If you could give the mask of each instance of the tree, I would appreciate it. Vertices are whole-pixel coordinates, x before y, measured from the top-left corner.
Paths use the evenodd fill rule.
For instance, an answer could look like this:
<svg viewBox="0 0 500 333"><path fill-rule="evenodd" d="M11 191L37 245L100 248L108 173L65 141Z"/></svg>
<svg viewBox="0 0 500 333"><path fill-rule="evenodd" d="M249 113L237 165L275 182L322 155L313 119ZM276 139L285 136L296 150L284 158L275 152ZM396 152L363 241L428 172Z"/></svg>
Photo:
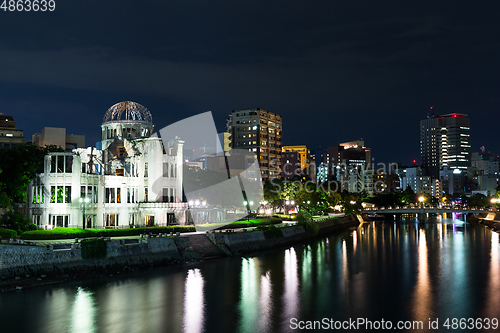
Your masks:
<svg viewBox="0 0 500 333"><path fill-rule="evenodd" d="M267 180L264 184L263 190L264 194L264 199L273 209L282 205L283 201L280 196L280 192L282 188L282 180L280 179L274 179L271 181Z"/></svg>
<svg viewBox="0 0 500 333"><path fill-rule="evenodd" d="M11 201L8 197L6 193L2 190L0 190L0 207L6 207L11 208ZM3 189L4 185L0 181L0 189ZM2 171L0 168L0 173L1 175Z"/></svg>
<svg viewBox="0 0 500 333"><path fill-rule="evenodd" d="M346 215L357 214L362 210L362 207L361 202L357 197L352 194L346 193L345 192L342 199L343 211Z"/></svg>
<svg viewBox="0 0 500 333"><path fill-rule="evenodd" d="M404 202L409 203L417 203L418 199L417 196L411 187L408 185L403 193L403 198Z"/></svg>
<svg viewBox="0 0 500 333"><path fill-rule="evenodd" d="M0 168L2 171L0 174L0 206L7 207L11 207L12 202L25 202L26 198L26 193L27 187L31 180L39 173L43 172L43 164L45 155L52 151L63 151L62 149L54 146L48 146L41 148L29 143L27 143L11 148L0 148Z"/></svg>
<svg viewBox="0 0 500 333"><path fill-rule="evenodd" d="M8 229L17 230L27 231L31 229L32 230L36 230L36 227L29 218L25 217L22 213L18 212L9 211L5 215L0 224L4 226Z"/></svg>
<svg viewBox="0 0 500 333"><path fill-rule="evenodd" d="M476 193L468 199L468 205L471 207L486 207L491 205L491 201L485 195L478 193Z"/></svg>
<svg viewBox="0 0 500 333"><path fill-rule="evenodd" d="M285 179L282 184L282 189L279 194L280 199L285 200L292 200L296 199L301 188L301 183L296 181L290 181L287 179Z"/></svg>

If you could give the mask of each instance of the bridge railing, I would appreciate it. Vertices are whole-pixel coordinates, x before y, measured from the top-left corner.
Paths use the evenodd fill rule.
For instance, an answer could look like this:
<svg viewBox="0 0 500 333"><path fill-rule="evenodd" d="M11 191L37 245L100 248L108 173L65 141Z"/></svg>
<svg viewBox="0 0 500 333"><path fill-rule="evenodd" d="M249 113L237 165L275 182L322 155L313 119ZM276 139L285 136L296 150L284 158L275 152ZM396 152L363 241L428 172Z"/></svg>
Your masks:
<svg viewBox="0 0 500 333"><path fill-rule="evenodd" d="M392 210L391 211L397 210L404 211L412 210L416 211L424 209L425 210L430 210L463 211L467 211L488 212L492 212L499 211L494 207L479 207L457 206L440 206L442 207L436 206L426 206L422 207L418 206L412 206L394 207L388 206L390 207L368 207L363 210L363 212Z"/></svg>

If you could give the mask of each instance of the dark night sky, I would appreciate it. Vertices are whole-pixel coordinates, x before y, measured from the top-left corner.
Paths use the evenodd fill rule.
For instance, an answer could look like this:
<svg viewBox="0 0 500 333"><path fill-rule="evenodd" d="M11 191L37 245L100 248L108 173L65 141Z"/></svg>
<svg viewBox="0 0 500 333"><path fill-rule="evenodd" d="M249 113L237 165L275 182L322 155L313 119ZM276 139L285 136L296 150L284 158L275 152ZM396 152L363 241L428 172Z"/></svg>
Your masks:
<svg viewBox="0 0 500 333"><path fill-rule="evenodd" d="M88 146L99 140L102 117L108 108L119 101L130 100L143 104L151 111L157 131L170 123L208 110L212 111L219 131L224 131L226 117L233 109L259 107L283 115L284 145L307 144L311 149L363 138L378 163L396 161L406 164L419 157L419 121L425 118L429 107L442 114L456 112L468 114L470 118L473 152L483 145L492 152L500 153L500 144L496 139L499 120L500 88L500 3L496 1L322 1L168 1L150 0L57 1L55 12L21 13L0 11L0 112L13 115L19 128L24 129L27 138L45 126L66 127L69 133L86 135Z"/></svg>

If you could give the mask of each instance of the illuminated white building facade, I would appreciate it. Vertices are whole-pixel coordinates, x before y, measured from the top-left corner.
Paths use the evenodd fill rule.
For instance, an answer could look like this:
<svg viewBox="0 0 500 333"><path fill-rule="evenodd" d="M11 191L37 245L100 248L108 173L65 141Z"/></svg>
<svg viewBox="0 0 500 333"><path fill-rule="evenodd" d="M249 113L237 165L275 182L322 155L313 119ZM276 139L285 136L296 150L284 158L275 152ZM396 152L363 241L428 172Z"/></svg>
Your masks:
<svg viewBox="0 0 500 333"><path fill-rule="evenodd" d="M165 144L153 134L153 126L151 114L144 106L133 102L121 102L108 109L103 119L101 149L87 148L74 149L71 153L51 153L45 157L43 173L38 175L30 184L28 190L28 212L34 223L47 229L59 226L64 227L108 228L180 224L185 224L186 219L187 203L182 202L183 156L183 141L177 137Z"/></svg>

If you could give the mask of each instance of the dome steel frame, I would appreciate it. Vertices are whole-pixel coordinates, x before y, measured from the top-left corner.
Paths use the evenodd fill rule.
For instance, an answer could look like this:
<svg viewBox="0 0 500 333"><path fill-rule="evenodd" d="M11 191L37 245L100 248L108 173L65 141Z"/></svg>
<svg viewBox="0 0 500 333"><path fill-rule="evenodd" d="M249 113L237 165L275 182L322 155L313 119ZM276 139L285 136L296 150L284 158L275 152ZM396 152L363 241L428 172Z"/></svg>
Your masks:
<svg viewBox="0 0 500 333"><path fill-rule="evenodd" d="M116 122L139 122L152 123L152 116L148 109L142 105L138 103L130 101L125 101L117 103L109 108L105 114L103 119L103 123Z"/></svg>

